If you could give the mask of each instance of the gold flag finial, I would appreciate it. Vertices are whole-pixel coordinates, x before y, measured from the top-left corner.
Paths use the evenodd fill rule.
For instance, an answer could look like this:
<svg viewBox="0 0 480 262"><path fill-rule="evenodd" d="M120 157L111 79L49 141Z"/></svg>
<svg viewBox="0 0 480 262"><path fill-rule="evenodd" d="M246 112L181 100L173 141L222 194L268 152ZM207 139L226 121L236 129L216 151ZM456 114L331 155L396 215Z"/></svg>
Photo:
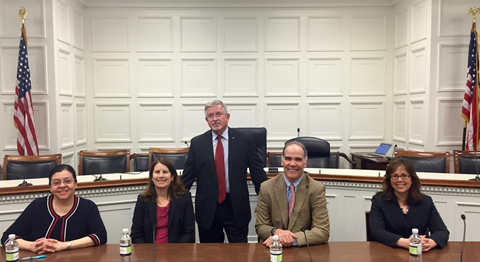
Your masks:
<svg viewBox="0 0 480 262"><path fill-rule="evenodd" d="M25 21L27 14L27 12L25 8L23 6L19 11L19 16L22 20L22 25L26 24L25 23Z"/></svg>
<svg viewBox="0 0 480 262"><path fill-rule="evenodd" d="M470 8L469 9L467 12L468 15L469 13L472 17L472 22L475 23L476 23L476 14L479 13L480 13L480 8L478 8L475 6L474 6Z"/></svg>

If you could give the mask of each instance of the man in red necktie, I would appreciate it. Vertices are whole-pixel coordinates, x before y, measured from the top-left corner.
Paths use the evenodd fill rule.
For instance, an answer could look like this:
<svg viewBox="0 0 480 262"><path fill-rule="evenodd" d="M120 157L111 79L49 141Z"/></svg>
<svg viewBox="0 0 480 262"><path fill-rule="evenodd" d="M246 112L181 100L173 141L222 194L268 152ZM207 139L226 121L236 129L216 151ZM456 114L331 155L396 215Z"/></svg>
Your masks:
<svg viewBox="0 0 480 262"><path fill-rule="evenodd" d="M247 167L258 194L261 183L267 179L266 175L263 169L263 160L259 157L253 137L249 134L228 126L230 115L226 106L219 100L214 100L205 105L205 118L210 130L192 139L182 178L183 183L188 190L192 187L194 180L197 184L195 202L195 210L201 243L224 243L224 229L230 243L247 243L248 225L251 219L249 196L247 184Z"/></svg>

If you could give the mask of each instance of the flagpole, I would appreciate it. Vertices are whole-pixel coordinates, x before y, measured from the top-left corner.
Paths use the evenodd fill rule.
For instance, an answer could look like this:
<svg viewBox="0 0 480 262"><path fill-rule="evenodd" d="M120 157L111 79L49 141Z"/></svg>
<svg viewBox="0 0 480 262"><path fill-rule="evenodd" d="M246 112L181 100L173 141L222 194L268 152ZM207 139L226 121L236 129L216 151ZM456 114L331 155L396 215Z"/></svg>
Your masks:
<svg viewBox="0 0 480 262"><path fill-rule="evenodd" d="M24 37L26 46L28 46L27 36L26 34L25 21L27 14L27 12L25 8L23 6L19 11L19 18L23 19L22 20L22 26L21 30Z"/></svg>

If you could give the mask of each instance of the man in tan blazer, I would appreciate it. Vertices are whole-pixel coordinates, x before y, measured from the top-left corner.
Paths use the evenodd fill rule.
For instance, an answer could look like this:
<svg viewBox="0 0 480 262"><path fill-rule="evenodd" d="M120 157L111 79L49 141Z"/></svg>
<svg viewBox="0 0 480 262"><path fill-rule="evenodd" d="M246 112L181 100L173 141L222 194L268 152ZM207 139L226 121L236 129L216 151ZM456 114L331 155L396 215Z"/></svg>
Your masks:
<svg viewBox="0 0 480 262"><path fill-rule="evenodd" d="M256 214L256 231L259 237L268 248L273 241L272 236L277 234L283 247L298 246L306 245L305 235L302 231L304 228L309 245L320 244L326 243L329 238L329 220L324 185L305 174L304 169L307 164L307 152L305 148L301 143L295 141L285 145L282 156L282 165L284 169L284 173L262 183L260 193L258 197L258 202Z"/></svg>

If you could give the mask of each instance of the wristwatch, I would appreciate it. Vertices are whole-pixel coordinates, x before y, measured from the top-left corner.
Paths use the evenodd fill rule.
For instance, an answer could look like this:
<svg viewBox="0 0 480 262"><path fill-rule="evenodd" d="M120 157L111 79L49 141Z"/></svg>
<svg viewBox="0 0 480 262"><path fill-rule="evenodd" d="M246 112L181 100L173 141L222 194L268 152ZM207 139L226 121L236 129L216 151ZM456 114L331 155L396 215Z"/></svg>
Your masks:
<svg viewBox="0 0 480 262"><path fill-rule="evenodd" d="M275 232L278 228L277 227L273 227L270 233L271 233L271 236L273 236Z"/></svg>
<svg viewBox="0 0 480 262"><path fill-rule="evenodd" d="M70 241L66 243L67 245L67 250L71 249L71 242Z"/></svg>

